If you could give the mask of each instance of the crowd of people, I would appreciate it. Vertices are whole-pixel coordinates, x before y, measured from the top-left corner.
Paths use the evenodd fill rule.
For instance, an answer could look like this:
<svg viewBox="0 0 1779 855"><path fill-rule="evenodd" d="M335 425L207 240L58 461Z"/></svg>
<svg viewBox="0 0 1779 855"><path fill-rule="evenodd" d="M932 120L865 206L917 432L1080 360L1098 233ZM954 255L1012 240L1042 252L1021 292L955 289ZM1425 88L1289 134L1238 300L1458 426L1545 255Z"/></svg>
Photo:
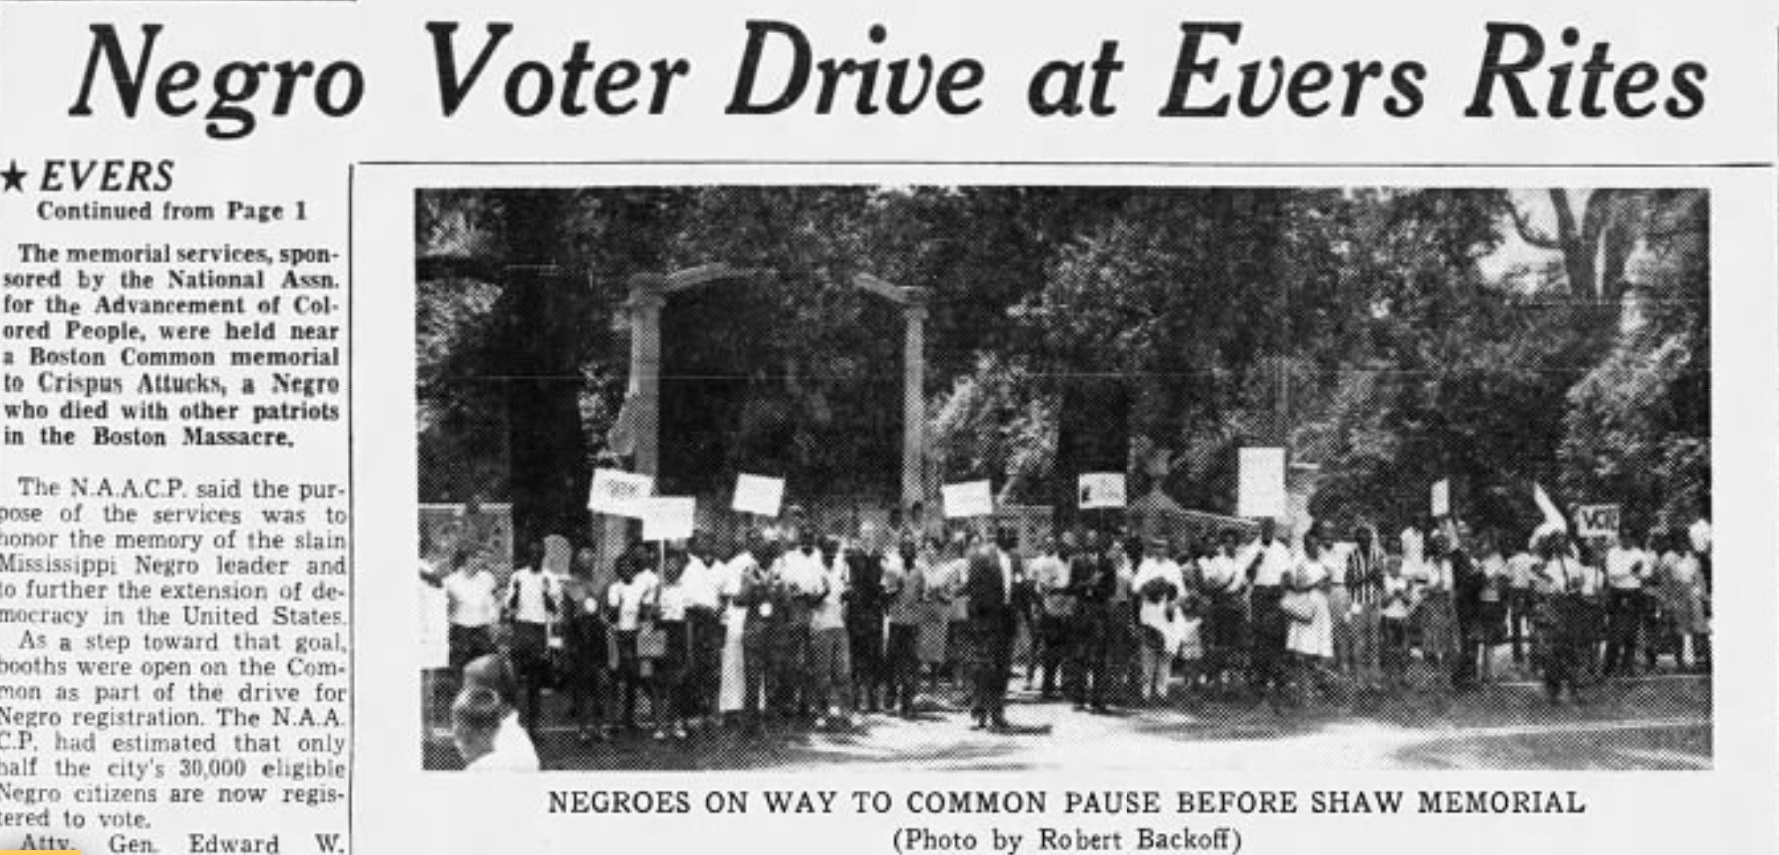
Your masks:
<svg viewBox="0 0 1779 855"><path fill-rule="evenodd" d="M1079 710L1222 701L1270 702L1281 709L1422 691L1465 692L1504 678L1538 676L1552 704L1597 683L1657 668L1664 657L1679 671L1709 667L1709 526L1579 539L1554 526L1526 535L1472 530L1451 519L1384 538L1364 524L1342 534L1314 524L1292 545L1272 521L1262 520L1256 536L1231 529L1201 540L1149 538L1077 527L1023 550L1015 536L976 529L937 536L911 528L860 529L843 536L773 526L720 541L703 532L680 544L637 543L607 566L591 547L548 536L503 583L466 548L444 543L422 566L422 579L446 592L453 730L470 766L537 763L529 747L499 750L501 722L536 733L546 692L566 696L568 725L584 743L644 732L659 740L682 739L701 728L734 728L745 734L796 727L850 728L872 714L913 717L929 705L968 707L974 727L999 733L1021 730L1006 718L1005 693L1021 678L1040 702L1067 702ZM1411 681L1412 662L1440 679Z"/></svg>

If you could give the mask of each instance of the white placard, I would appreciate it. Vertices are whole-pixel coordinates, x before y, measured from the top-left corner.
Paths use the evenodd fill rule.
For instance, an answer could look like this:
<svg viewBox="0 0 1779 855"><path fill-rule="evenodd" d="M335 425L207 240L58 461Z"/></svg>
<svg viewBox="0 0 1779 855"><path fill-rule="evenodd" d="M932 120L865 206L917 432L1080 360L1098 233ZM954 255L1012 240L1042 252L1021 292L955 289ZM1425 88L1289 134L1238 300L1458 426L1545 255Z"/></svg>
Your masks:
<svg viewBox="0 0 1779 855"><path fill-rule="evenodd" d="M643 517L643 540L653 542L684 540L690 538L695 528L696 510L696 498L688 496L658 496L647 500L645 513Z"/></svg>
<svg viewBox="0 0 1779 855"><path fill-rule="evenodd" d="M983 480L946 485L942 489L943 511L946 518L962 518L988 516L994 513L993 497L989 481Z"/></svg>
<svg viewBox="0 0 1779 855"><path fill-rule="evenodd" d="M1078 477L1078 505L1079 509L1122 508L1126 506L1126 479L1124 473L1110 472L1084 473Z"/></svg>
<svg viewBox="0 0 1779 855"><path fill-rule="evenodd" d="M1450 516L1450 484L1449 479L1443 479L1433 484L1431 490L1431 514L1434 518Z"/></svg>
<svg viewBox="0 0 1779 855"><path fill-rule="evenodd" d="M653 494L654 485L652 476L609 469L595 469L587 507L597 513L635 518L642 518L644 510L644 501Z"/></svg>
<svg viewBox="0 0 1779 855"><path fill-rule="evenodd" d="M732 507L735 511L767 517L777 517L780 511L784 492L785 483L783 479L742 473L738 475Z"/></svg>
<svg viewBox="0 0 1779 855"><path fill-rule="evenodd" d="M1249 518L1282 517L1286 513L1285 449L1277 447L1240 448L1237 516Z"/></svg>
<svg viewBox="0 0 1779 855"><path fill-rule="evenodd" d="M1620 532L1620 506L1616 504L1583 506L1577 508L1575 513L1578 535L1585 537L1605 536L1613 538Z"/></svg>
<svg viewBox="0 0 1779 855"><path fill-rule="evenodd" d="M1543 528L1566 532L1568 531L1568 523L1553 501L1541 485L1533 483L1533 497L1535 502L1544 518Z"/></svg>

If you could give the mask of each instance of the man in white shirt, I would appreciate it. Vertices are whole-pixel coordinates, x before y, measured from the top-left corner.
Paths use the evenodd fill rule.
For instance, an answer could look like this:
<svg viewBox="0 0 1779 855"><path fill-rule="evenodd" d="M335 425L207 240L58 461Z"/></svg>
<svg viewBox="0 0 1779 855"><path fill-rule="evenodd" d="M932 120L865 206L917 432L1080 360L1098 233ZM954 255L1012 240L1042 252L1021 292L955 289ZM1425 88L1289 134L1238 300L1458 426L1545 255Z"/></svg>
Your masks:
<svg viewBox="0 0 1779 855"><path fill-rule="evenodd" d="M1222 686L1239 661L1245 642L1247 615L1246 591L1247 579L1238 551L1239 535L1233 528L1222 531L1215 553L1200 560L1200 585L1209 602L1208 635L1205 666L1206 676L1213 685Z"/></svg>
<svg viewBox="0 0 1779 855"><path fill-rule="evenodd" d="M1041 555L1033 561L1031 571L1034 588L1039 600L1036 639L1039 645L1038 663L1043 671L1040 687L1040 698L1051 699L1056 695L1058 674L1069 655L1076 602L1074 594L1069 587L1069 572L1066 555L1059 549L1055 537L1046 537ZM1070 541L1072 554L1072 534L1064 536Z"/></svg>
<svg viewBox="0 0 1779 855"><path fill-rule="evenodd" d="M784 587L774 578L773 571L779 564L779 542L756 533L748 538L747 546L730 561L730 571L734 576L735 592L732 598L731 621L737 621L742 629L741 654L743 687L739 704L744 731L750 734L757 733L766 713L774 711L778 696L783 690L778 683L784 672L780 662L784 646L780 638L785 611L782 607Z"/></svg>
<svg viewBox="0 0 1779 855"><path fill-rule="evenodd" d="M825 568L820 554L816 548L815 538L812 534L796 547L786 550L777 560L773 569L776 579L793 593L803 599L805 607L812 606L825 589Z"/></svg>
<svg viewBox="0 0 1779 855"><path fill-rule="evenodd" d="M1644 619L1645 609L1644 580L1650 577L1652 559L1636 545L1631 532L1621 529L1616 542L1607 550L1605 558L1606 606L1608 621L1608 639L1603 666L1603 676L1634 675L1639 632Z"/></svg>
<svg viewBox="0 0 1779 855"><path fill-rule="evenodd" d="M1251 688L1262 697L1273 690L1283 688L1285 673L1283 666L1289 619L1281 607L1283 594L1282 581L1292 565L1291 549L1278 533L1275 519L1268 518L1261 521L1259 538L1244 555L1251 591L1251 651L1250 676Z"/></svg>
<svg viewBox="0 0 1779 855"><path fill-rule="evenodd" d="M722 620L722 594L725 572L703 535L696 533L687 545L687 560L679 581L680 596L684 606L688 636L688 658L683 686L689 713L695 716L713 716L718 712L717 697L720 686L720 666L724 635Z"/></svg>
<svg viewBox="0 0 1779 855"><path fill-rule="evenodd" d="M1273 521L1269 519L1262 523L1262 533L1257 543L1258 549L1251 574L1251 584L1257 588L1280 588L1286 575L1291 569L1293 562L1292 552L1284 537L1279 534Z"/></svg>
<svg viewBox="0 0 1779 855"><path fill-rule="evenodd" d="M508 584L506 604L511 619L516 623L544 626L555 618L556 581L543 570L538 554L534 552L530 561L513 572Z"/></svg>
<svg viewBox="0 0 1779 855"><path fill-rule="evenodd" d="M721 562L715 556L703 534L694 534L685 546L686 562L678 582L688 609L704 608L714 611L720 606L721 588L723 581L723 573L719 566Z"/></svg>
<svg viewBox="0 0 1779 855"><path fill-rule="evenodd" d="M772 564L772 584L781 592L776 604L783 609L775 634L775 646L769 664L768 684L771 688L774 711L782 718L802 718L808 715L816 702L811 665L811 610L825 589L825 576L812 529L802 526L799 546L785 552Z"/></svg>
<svg viewBox="0 0 1779 855"><path fill-rule="evenodd" d="M619 580L608 589L608 605L613 613L613 624L620 633L639 632L649 616L647 609L656 604L661 579L654 568L654 556L642 557L647 548L632 550L633 567L630 572L621 571Z"/></svg>
<svg viewBox="0 0 1779 855"><path fill-rule="evenodd" d="M422 580L441 589L447 597L449 666L453 672L460 672L471 660L495 651L493 628L499 616L499 603L496 591L498 583L493 573L478 561L471 560L467 551L459 550L452 555L450 572L442 574L422 568Z"/></svg>
<svg viewBox="0 0 1779 855"><path fill-rule="evenodd" d="M548 680L548 662L547 658L549 626L557 614L559 595L553 579L543 571L544 550L540 547L533 550L527 563L515 571L509 582L506 603L511 622L510 648L514 666L523 689L521 717L526 729L533 731L537 728L543 687Z"/></svg>
<svg viewBox="0 0 1779 855"><path fill-rule="evenodd" d="M1534 619L1535 599L1533 593L1533 580L1537 572L1538 562L1527 546L1523 546L1507 560L1508 575L1507 617L1512 657L1516 666L1524 667L1525 661L1526 642Z"/></svg>
<svg viewBox="0 0 1779 855"><path fill-rule="evenodd" d="M847 725L852 711L850 645L846 624L846 604L849 569L838 543L833 538L825 538L819 550L819 588L810 611L811 705L824 712L818 726Z"/></svg>
<svg viewBox="0 0 1779 855"><path fill-rule="evenodd" d="M648 544L637 543L619 559L618 579L609 588L607 594L608 621L615 630L619 655L615 693L621 727L634 730L637 693L652 690L639 647L641 632L651 620L658 601L660 578L654 569L656 558ZM661 710L654 711L657 725L662 721Z"/></svg>

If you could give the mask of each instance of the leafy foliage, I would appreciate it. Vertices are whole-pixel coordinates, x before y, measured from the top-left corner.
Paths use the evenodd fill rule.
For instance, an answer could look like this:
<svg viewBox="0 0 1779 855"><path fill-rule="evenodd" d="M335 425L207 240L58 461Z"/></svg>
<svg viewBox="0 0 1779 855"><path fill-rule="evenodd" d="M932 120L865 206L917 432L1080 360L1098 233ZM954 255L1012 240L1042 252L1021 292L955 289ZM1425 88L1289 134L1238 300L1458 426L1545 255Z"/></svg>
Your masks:
<svg viewBox="0 0 1779 855"><path fill-rule="evenodd" d="M623 396L628 352L619 317L632 275L723 261L748 271L736 280L673 295L663 320L662 454L664 490L711 494L741 470L789 475L813 495L893 497L899 471L901 314L849 284L857 272L928 290L928 427L945 480L990 477L1009 501L1046 502L1070 495L1076 473L1109 467L1130 470L1138 494L1151 474L1184 506L1229 511L1237 446L1285 443L1297 463L1319 468L1314 516L1401 524L1424 514L1431 482L1451 477L1461 510L1481 525L1525 526L1532 481L1572 502L1621 501L1639 523L1709 506L1709 276L1703 191L1288 190L1259 188L741 186L550 191L433 191L420 194L418 345L423 499L542 497L526 512L556 522L572 516Z"/></svg>
<svg viewBox="0 0 1779 855"><path fill-rule="evenodd" d="M1655 195L1644 224L1645 244L1627 296L1628 309L1610 353L1570 391L1561 456L1566 465L1564 483L1575 494L1622 498L1634 515L1633 525L1684 524L1692 515L1710 512L1709 268L1706 235L1708 213L1704 191L1677 191Z"/></svg>

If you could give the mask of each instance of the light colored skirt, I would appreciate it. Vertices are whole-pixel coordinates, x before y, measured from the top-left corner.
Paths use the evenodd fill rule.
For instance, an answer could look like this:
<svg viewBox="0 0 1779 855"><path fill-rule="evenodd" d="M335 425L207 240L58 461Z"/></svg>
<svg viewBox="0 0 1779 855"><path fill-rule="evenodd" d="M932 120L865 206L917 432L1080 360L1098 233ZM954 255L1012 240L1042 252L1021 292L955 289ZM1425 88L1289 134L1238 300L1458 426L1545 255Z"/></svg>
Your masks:
<svg viewBox="0 0 1779 855"><path fill-rule="evenodd" d="M745 682L743 636L747 613L745 609L729 608L727 616L725 638L721 654L719 709L723 713L740 711L744 707L745 693Z"/></svg>
<svg viewBox="0 0 1779 855"><path fill-rule="evenodd" d="M1314 590L1308 593L1308 599L1312 606L1311 619L1307 621L1290 620L1287 635L1287 649L1295 653L1324 658L1333 658L1333 621L1326 592Z"/></svg>

